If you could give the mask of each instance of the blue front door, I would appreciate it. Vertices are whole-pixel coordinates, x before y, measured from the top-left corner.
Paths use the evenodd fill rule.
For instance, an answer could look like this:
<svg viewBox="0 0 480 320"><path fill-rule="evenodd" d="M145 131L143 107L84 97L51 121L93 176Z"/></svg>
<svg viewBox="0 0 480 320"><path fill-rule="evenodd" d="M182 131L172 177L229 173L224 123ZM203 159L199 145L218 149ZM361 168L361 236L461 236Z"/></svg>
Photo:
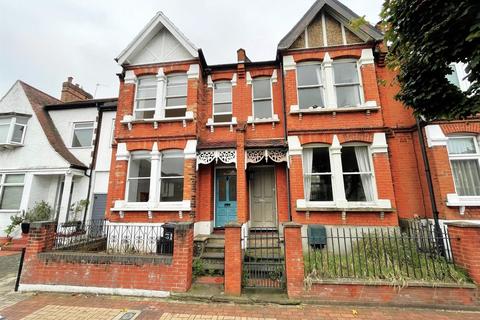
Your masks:
<svg viewBox="0 0 480 320"><path fill-rule="evenodd" d="M222 227L229 222L236 221L237 219L237 208L236 185L236 173L235 169L224 168L216 170L215 193L216 204L215 221L215 227Z"/></svg>

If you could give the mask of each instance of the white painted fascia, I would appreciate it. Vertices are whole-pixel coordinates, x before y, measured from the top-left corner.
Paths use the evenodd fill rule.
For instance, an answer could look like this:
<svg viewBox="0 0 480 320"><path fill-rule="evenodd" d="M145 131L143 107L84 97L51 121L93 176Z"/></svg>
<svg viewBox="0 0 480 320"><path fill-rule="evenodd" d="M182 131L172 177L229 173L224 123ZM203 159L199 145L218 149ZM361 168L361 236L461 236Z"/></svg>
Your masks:
<svg viewBox="0 0 480 320"><path fill-rule="evenodd" d="M185 147L184 152L184 158L187 159L196 159L196 154L197 140L188 140Z"/></svg>
<svg viewBox="0 0 480 320"><path fill-rule="evenodd" d="M448 139L443 132L440 126L438 125L427 125L425 128L427 140L427 144L429 148L436 146L446 146L447 144Z"/></svg>
<svg viewBox="0 0 480 320"><path fill-rule="evenodd" d="M373 141L371 146L370 148L372 153L387 153L388 151L388 146L385 133L381 132L382 133L374 133Z"/></svg>
<svg viewBox="0 0 480 320"><path fill-rule="evenodd" d="M302 155L302 147L298 136L288 136L287 138L289 154L290 156L297 155Z"/></svg>
<svg viewBox="0 0 480 320"><path fill-rule="evenodd" d="M94 294L109 295L132 296L153 297L160 298L164 298L169 296L171 294L167 291L146 290L138 289L112 288L100 287L80 286L60 285L31 284L23 284L23 283L19 285L19 291L24 292L49 292L72 293L83 293Z"/></svg>
<svg viewBox="0 0 480 320"><path fill-rule="evenodd" d="M198 58L198 48L175 26L160 10L142 30L117 57L116 60L119 65L123 65L132 55L142 47L160 30L162 26L166 28L182 45L193 57Z"/></svg>
<svg viewBox="0 0 480 320"><path fill-rule="evenodd" d="M292 55L288 55L283 57L283 68L285 71L290 70L296 70L296 63Z"/></svg>
<svg viewBox="0 0 480 320"><path fill-rule="evenodd" d="M188 79L199 79L200 68L198 64L191 64L188 71L187 70L187 75Z"/></svg>
<svg viewBox="0 0 480 320"><path fill-rule="evenodd" d="M137 78L133 70L128 70L125 72L124 83L127 84L136 84L137 80Z"/></svg>
<svg viewBox="0 0 480 320"><path fill-rule="evenodd" d="M126 143L118 143L117 146L116 160L119 161L128 161L130 156L130 152L127 150Z"/></svg>
<svg viewBox="0 0 480 320"><path fill-rule="evenodd" d="M359 63L361 66L369 64L374 64L374 60L373 49L369 48L370 49L362 49L361 58L360 56Z"/></svg>

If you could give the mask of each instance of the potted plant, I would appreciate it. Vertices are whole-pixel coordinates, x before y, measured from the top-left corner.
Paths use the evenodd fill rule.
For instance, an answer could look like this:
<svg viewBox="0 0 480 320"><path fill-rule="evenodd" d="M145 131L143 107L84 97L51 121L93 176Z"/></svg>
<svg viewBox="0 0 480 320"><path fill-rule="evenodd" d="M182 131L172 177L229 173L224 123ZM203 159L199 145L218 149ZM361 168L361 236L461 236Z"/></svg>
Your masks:
<svg viewBox="0 0 480 320"><path fill-rule="evenodd" d="M16 228L19 225L24 221L24 218L20 215L15 215L10 217L11 222L10 225L7 226L4 231L5 231L8 242L10 242L12 238L11 235L11 234Z"/></svg>
<svg viewBox="0 0 480 320"><path fill-rule="evenodd" d="M52 208L45 200L40 202L36 202L32 209L28 210L21 224L22 230L24 234L29 233L30 223L38 221L47 221L51 219L52 215Z"/></svg>

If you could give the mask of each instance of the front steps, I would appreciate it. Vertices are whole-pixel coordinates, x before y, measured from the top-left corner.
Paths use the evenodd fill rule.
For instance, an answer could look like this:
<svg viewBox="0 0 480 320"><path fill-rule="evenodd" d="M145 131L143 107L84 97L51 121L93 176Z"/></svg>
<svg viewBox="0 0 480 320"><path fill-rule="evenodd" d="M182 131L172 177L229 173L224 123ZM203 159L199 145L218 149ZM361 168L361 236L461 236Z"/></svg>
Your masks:
<svg viewBox="0 0 480 320"><path fill-rule="evenodd" d="M211 234L209 235L197 235L194 240L195 244L195 257L199 260L204 272L210 275L224 275L225 242L225 238L224 234Z"/></svg>

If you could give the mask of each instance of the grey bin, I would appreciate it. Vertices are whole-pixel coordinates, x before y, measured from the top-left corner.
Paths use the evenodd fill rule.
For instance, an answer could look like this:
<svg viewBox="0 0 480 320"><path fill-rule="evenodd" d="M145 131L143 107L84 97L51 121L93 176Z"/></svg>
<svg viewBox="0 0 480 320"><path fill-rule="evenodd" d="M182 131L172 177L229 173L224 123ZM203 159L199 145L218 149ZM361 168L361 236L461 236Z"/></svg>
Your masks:
<svg viewBox="0 0 480 320"><path fill-rule="evenodd" d="M327 244L327 237L326 230L325 226L321 225L308 225L308 230L307 228L308 236L308 241L310 246L316 248L322 248L326 246Z"/></svg>

